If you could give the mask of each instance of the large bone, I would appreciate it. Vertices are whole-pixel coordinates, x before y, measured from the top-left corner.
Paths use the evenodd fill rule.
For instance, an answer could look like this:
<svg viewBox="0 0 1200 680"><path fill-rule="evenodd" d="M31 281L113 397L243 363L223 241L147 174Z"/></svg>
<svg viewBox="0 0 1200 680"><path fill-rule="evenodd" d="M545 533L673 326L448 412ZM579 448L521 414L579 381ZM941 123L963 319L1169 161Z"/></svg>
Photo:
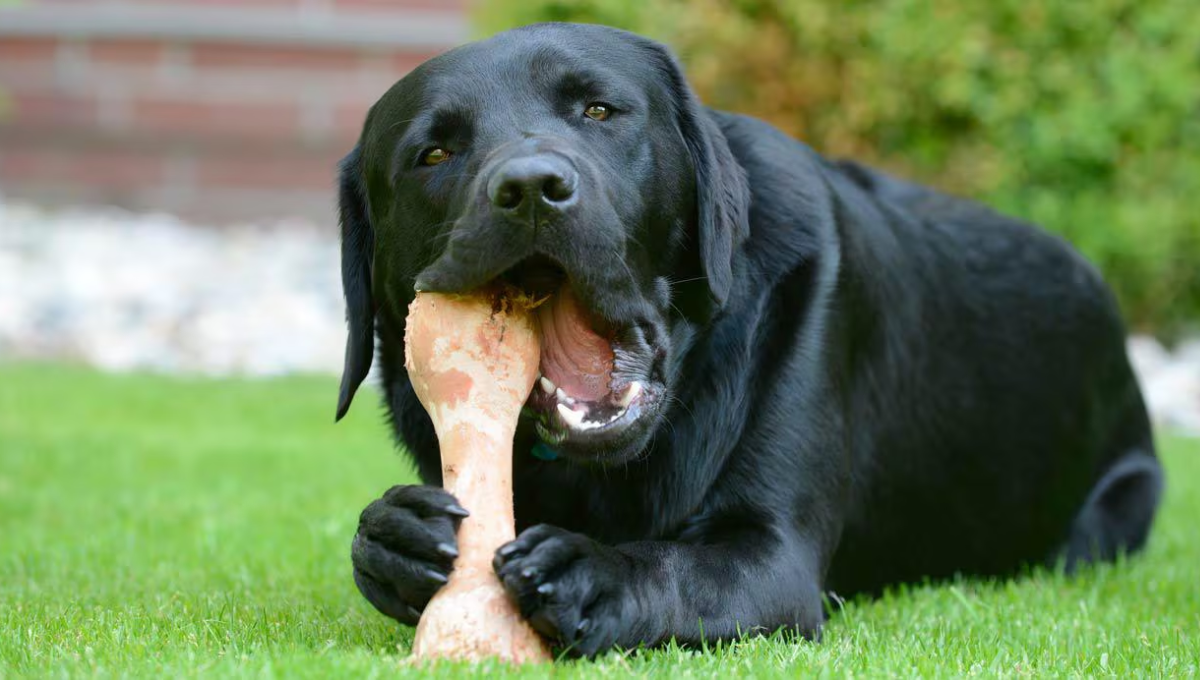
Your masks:
<svg viewBox="0 0 1200 680"><path fill-rule="evenodd" d="M462 521L457 534L459 555L448 581L426 606L417 628L413 649L416 658L446 658L472 660L498 658L517 663L551 659L546 642L524 621L491 568L494 550L515 537L512 498L512 442L521 409L537 377L540 349L536 323L524 296L491 290L468 296L419 293L409 308L406 330L406 366L416 395L431 417L439 441L444 486L472 513Z"/></svg>

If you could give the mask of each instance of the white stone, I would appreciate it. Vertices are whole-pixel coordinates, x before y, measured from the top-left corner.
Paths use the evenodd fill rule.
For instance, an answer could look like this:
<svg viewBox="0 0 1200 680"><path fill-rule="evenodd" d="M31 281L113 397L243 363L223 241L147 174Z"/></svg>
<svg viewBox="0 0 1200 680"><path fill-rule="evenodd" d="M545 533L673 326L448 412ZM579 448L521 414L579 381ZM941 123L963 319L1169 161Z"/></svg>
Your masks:
<svg viewBox="0 0 1200 680"><path fill-rule="evenodd" d="M217 229L190 226L166 215L136 215L110 209L45 211L0 201L0 357L74 358L110 370L146 369L214 374L271 375L298 371L336 374L341 369L345 323L335 229L304 224L252 225Z"/></svg>

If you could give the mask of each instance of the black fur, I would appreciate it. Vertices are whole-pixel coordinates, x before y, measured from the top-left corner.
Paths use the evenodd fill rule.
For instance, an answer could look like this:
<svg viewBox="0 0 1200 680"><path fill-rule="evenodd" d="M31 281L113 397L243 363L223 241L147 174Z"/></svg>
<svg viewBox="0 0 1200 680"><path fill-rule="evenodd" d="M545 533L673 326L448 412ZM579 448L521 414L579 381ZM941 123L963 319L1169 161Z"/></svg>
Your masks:
<svg viewBox="0 0 1200 680"><path fill-rule="evenodd" d="M373 107L358 147L342 165L343 261L350 329L339 416L371 363L370 328L377 331L383 390L396 432L428 487L396 487L365 510L353 551L357 583L380 611L411 624L450 568L458 506L439 486L438 442L403 369L404 318L415 289L463 290L519 269L535 254L561 263L583 304L622 333L615 380L645 379L649 395L636 423L611 438L562 442L560 461L531 456L539 435L523 420L514 443L515 504L520 536L496 554L496 571L533 625L579 655L675 638L684 644L788 627L816 637L823 621L822 593L877 593L890 584L956 575L1012 575L1028 564L1078 564L1139 549L1146 539L1163 484L1146 411L1126 356L1123 325L1112 295L1096 271L1061 239L977 205L850 163L831 162L760 121L701 108L666 49L638 36L597 26L545 24L512 31L434 58L403 79ZM514 216L496 213L483 188L505 161L522 154L554 154L579 174L572 205ZM451 161L426 168L419 153L433 145L450 149ZM593 100L612 105L614 116L600 123L580 113Z"/></svg>
<svg viewBox="0 0 1200 680"><path fill-rule="evenodd" d="M359 154L357 148L341 162L339 195L340 211L342 275L349 327L343 375L336 416L339 421L346 413L358 387L368 374L373 359L374 347L374 319L375 313L372 291L372 268L374 237L366 210Z"/></svg>

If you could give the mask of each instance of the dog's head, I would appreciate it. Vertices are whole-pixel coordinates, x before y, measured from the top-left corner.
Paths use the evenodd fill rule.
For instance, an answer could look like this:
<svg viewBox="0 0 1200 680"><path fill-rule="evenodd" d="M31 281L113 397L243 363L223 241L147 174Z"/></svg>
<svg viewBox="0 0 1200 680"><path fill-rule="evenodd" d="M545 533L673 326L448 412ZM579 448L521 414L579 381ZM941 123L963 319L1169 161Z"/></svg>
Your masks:
<svg viewBox="0 0 1200 680"><path fill-rule="evenodd" d="M501 278L547 300L538 310L542 339L542 376L525 409L543 440L573 460L611 463L637 456L657 427L672 389L673 328L709 316L724 303L732 283L732 258L747 232L748 186L721 132L691 92L677 63L661 45L626 32L592 25L543 24L510 31L432 58L394 85L370 110L357 148L341 164L342 266L350 329L338 415L343 415L371 364L376 317L401 324L416 291L462 292Z"/></svg>

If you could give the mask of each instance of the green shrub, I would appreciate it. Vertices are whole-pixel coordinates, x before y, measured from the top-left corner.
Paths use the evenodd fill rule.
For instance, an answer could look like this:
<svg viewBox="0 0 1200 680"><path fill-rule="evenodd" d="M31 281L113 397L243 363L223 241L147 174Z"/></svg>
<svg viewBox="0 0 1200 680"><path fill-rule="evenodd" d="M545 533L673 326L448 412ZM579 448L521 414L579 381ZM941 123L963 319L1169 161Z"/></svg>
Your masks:
<svg viewBox="0 0 1200 680"><path fill-rule="evenodd" d="M488 33L535 21L562 20L606 23L671 43L687 66L690 80L708 105L763 117L829 155L855 157L957 193L973 196L1067 236L1107 273L1134 327L1169 332L1200 320L1200 24L1192 0L1097 0L1093 2L1005 0L969 3L919 0L491 0L478 9L479 24Z"/></svg>

